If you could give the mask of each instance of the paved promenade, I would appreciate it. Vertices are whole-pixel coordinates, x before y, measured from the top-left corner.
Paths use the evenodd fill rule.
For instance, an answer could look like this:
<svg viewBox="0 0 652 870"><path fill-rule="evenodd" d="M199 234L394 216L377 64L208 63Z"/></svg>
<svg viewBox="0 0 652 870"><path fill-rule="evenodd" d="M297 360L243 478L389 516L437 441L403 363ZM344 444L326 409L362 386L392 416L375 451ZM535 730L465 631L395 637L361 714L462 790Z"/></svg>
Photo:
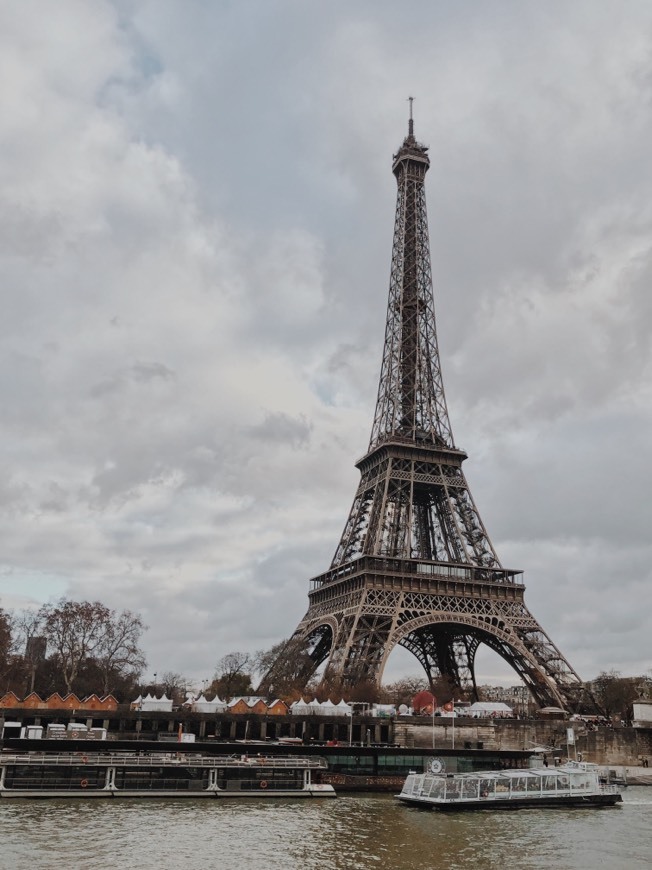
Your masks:
<svg viewBox="0 0 652 870"><path fill-rule="evenodd" d="M601 765L602 769L609 770L614 775L623 780L630 785L652 785L652 768L641 766Z"/></svg>

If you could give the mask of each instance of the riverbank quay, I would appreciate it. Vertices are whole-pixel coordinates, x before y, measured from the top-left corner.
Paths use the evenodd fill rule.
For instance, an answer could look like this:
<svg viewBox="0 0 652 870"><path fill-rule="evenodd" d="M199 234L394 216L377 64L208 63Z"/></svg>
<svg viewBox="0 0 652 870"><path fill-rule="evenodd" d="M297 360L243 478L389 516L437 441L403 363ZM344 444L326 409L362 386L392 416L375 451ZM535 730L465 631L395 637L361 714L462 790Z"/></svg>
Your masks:
<svg viewBox="0 0 652 870"><path fill-rule="evenodd" d="M618 782L628 786L652 786L652 769L642 766L628 766L610 765L602 768L602 770L611 781Z"/></svg>
<svg viewBox="0 0 652 870"><path fill-rule="evenodd" d="M311 715L204 714L181 710L145 713L131 710L125 705L109 713L94 714L73 710L55 710L23 709L0 710L0 733L5 739L16 738L27 726L41 726L46 731L49 724L69 725L78 721L89 730L93 728L106 729L110 738L130 741L176 739L180 730L198 743L252 741L272 743L279 740L295 740L305 745L326 744L398 745L407 749L441 749L488 750L494 752L530 751L535 747L542 747L559 756L574 757L579 754L587 761L603 765L641 767L645 758L652 759L652 729L624 727L618 724L611 726L590 726L585 723L566 720L514 719L486 719L462 717L374 717L366 714L322 717ZM573 745L568 743L568 728L573 730Z"/></svg>

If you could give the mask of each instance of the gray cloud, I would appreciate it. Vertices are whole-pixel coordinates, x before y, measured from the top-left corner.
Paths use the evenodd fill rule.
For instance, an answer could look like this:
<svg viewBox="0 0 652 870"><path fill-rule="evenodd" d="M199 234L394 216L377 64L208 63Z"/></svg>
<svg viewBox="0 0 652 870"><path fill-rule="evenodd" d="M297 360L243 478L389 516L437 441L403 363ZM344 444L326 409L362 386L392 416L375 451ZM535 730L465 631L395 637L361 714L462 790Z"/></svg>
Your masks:
<svg viewBox="0 0 652 870"><path fill-rule="evenodd" d="M353 463L367 446L381 357L395 194L390 161L405 132L406 96L414 94L417 135L431 146L428 199L439 336L453 430L470 455L466 475L504 564L526 569L526 602L583 677L615 666L632 675L649 669L652 439L651 267L652 11L646 2L610 3L486 4L415 3L403 21L389 2L239 4L61 0L53 30L36 0L26 0L6 15L0 40L5 67L0 160L0 343L2 600L6 607L71 594L141 611L148 626L147 651L152 671L178 670L202 680L230 648L258 648L289 634L307 606L307 579L329 566L359 477ZM397 652L388 674L417 666ZM506 674L490 657L483 664L486 679Z"/></svg>

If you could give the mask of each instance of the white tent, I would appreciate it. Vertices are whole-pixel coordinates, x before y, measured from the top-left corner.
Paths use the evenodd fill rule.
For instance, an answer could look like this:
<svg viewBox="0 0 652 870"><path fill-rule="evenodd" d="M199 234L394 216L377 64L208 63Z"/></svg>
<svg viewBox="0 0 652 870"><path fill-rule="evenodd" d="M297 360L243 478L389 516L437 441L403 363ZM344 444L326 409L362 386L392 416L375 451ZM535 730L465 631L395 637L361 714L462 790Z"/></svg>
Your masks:
<svg viewBox="0 0 652 870"><path fill-rule="evenodd" d="M513 710L506 704L502 702L476 702L464 710L464 714L476 718L484 717L505 718L509 717L513 715Z"/></svg>
<svg viewBox="0 0 652 870"><path fill-rule="evenodd" d="M298 699L300 700L294 702L290 707L290 713L296 715L306 715L311 713L311 705L302 698Z"/></svg>
<svg viewBox="0 0 652 870"><path fill-rule="evenodd" d="M228 705L217 696L215 696L211 702L202 694L192 702L192 708L193 712L204 713L212 713L225 711Z"/></svg>
<svg viewBox="0 0 652 870"><path fill-rule="evenodd" d="M349 705L342 699L336 706L339 715L352 715L352 707Z"/></svg>
<svg viewBox="0 0 652 870"><path fill-rule="evenodd" d="M328 699L322 703L320 713L322 715L327 715L331 716L333 715L337 715L337 708L335 704L329 699Z"/></svg>
<svg viewBox="0 0 652 870"><path fill-rule="evenodd" d="M312 714L323 715L323 711L321 703L316 698L308 705L310 709L309 712Z"/></svg>
<svg viewBox="0 0 652 870"><path fill-rule="evenodd" d="M173 703L172 699L167 698L164 693L160 699L149 694L143 698L140 705L140 710L144 712L151 712L156 711L171 712Z"/></svg>

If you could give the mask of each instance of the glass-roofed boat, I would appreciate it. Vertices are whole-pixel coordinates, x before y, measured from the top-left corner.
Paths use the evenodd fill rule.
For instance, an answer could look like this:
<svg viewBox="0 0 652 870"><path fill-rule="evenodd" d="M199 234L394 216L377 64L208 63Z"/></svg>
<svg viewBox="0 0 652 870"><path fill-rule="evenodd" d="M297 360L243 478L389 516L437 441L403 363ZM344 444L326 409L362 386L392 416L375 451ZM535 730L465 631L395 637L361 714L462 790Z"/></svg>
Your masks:
<svg viewBox="0 0 652 870"><path fill-rule="evenodd" d="M448 774L442 773L440 764L433 762L433 768L421 774L411 772L406 779L398 799L409 804L443 810L511 809L561 806L584 807L613 806L623 800L617 785L601 782L598 765L570 760L567 764L552 768L545 767L525 769Z"/></svg>

